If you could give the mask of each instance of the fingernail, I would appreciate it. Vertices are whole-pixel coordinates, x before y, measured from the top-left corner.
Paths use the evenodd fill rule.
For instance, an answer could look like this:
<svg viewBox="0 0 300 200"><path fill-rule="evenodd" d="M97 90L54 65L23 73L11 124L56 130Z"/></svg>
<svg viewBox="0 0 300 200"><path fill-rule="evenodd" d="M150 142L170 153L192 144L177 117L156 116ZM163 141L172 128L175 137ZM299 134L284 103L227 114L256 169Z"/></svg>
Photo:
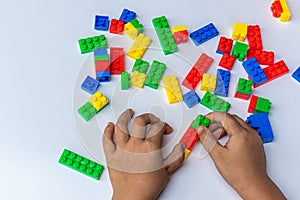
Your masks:
<svg viewBox="0 0 300 200"><path fill-rule="evenodd" d="M197 130L198 134L200 134L204 131L204 127L202 126L200 126Z"/></svg>

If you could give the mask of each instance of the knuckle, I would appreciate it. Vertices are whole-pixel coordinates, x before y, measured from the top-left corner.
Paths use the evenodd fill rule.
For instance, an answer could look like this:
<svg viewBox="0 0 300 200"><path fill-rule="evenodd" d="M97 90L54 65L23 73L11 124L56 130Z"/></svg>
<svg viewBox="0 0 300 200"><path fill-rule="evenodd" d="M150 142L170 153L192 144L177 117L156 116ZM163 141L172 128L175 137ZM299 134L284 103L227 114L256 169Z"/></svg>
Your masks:
<svg viewBox="0 0 300 200"><path fill-rule="evenodd" d="M143 117L142 116L138 116L134 118L136 119L133 120L133 123L141 125L144 124L144 120L145 121Z"/></svg>

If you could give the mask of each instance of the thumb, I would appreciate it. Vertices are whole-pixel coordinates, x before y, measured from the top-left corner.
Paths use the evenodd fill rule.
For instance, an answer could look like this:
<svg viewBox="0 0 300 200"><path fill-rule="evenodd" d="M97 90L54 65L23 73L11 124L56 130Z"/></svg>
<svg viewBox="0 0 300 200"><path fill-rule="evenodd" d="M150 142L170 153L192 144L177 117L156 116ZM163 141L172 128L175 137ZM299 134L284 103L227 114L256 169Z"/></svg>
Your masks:
<svg viewBox="0 0 300 200"><path fill-rule="evenodd" d="M185 144L181 143L178 143L173 149L171 153L165 158L164 162L164 166L166 166L166 168L169 174L171 174L176 171L176 170L182 166L184 159Z"/></svg>
<svg viewBox="0 0 300 200"><path fill-rule="evenodd" d="M226 148L221 145L210 130L206 127L202 126L200 126L197 131L199 136L200 141L201 143L210 155L211 156L214 161L218 155L222 152L226 150Z"/></svg>

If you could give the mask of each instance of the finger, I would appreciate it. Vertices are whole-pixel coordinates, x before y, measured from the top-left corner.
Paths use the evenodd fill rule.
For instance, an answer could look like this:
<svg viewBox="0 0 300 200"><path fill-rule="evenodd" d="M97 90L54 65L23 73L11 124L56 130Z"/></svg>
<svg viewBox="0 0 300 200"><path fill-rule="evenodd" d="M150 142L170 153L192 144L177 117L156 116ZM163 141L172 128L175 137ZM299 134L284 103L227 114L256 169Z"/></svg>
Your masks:
<svg viewBox="0 0 300 200"><path fill-rule="evenodd" d="M119 117L116 124L116 143L119 144L126 144L129 139L128 125L129 119L130 121L134 113L132 109L128 109L124 111Z"/></svg>
<svg viewBox="0 0 300 200"><path fill-rule="evenodd" d="M220 123L214 122L213 122L209 125L208 129L209 127L209 129L215 137L215 138L220 139L225 136L227 135L227 134L223 128L223 127Z"/></svg>
<svg viewBox="0 0 300 200"><path fill-rule="evenodd" d="M164 122L157 122L159 123L152 124L150 128L147 136L146 139L147 140L153 143L158 147L160 148L162 143L163 135L166 134L170 134L173 130L171 126Z"/></svg>
<svg viewBox="0 0 300 200"><path fill-rule="evenodd" d="M147 126L147 125L151 123L151 124L155 123L160 122L160 119L153 115L154 114L147 113L139 116L134 119L131 132L130 131L130 136L135 138L144 139L146 134Z"/></svg>
<svg viewBox="0 0 300 200"><path fill-rule="evenodd" d="M240 125L244 127L242 128L249 129L250 128L248 124L242 119L236 115L231 115L240 123Z"/></svg>
<svg viewBox="0 0 300 200"><path fill-rule="evenodd" d="M106 157L112 154L116 150L116 146L113 139L114 131L114 124L111 122L109 122L106 127L104 131L103 137L102 140L103 147Z"/></svg>
<svg viewBox="0 0 300 200"><path fill-rule="evenodd" d="M182 166L184 160L184 156L185 146L183 143L178 143L173 149L171 153L164 159L164 166L166 166L166 169L169 174L171 174L175 172L176 170Z"/></svg>
<svg viewBox="0 0 300 200"><path fill-rule="evenodd" d="M226 148L221 145L211 132L210 132L208 128L201 126L200 126L197 131L198 131L199 137L201 143L210 155L214 161L217 157L221 153L227 150L226 149Z"/></svg>

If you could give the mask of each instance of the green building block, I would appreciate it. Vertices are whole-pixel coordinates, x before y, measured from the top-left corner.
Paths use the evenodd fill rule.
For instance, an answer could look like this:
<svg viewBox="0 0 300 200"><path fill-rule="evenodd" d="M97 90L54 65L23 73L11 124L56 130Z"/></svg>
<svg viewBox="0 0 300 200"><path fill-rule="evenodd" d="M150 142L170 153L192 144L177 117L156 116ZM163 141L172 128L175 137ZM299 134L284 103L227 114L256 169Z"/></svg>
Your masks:
<svg viewBox="0 0 300 200"><path fill-rule="evenodd" d="M121 77L121 90L128 90L130 87L130 74L127 72L122 72Z"/></svg>
<svg viewBox="0 0 300 200"><path fill-rule="evenodd" d="M140 34L141 33L143 32L143 25L139 23L140 22L136 19L132 20L130 22Z"/></svg>
<svg viewBox="0 0 300 200"><path fill-rule="evenodd" d="M267 99L260 97L258 97L258 98L255 109L254 114L261 113L266 112L264 113L269 113L270 111L270 110L272 103Z"/></svg>
<svg viewBox="0 0 300 200"><path fill-rule="evenodd" d="M247 95L251 95L252 87L252 82L253 81L249 80L243 78L240 78L238 82L237 91L239 93Z"/></svg>
<svg viewBox="0 0 300 200"><path fill-rule="evenodd" d="M230 103L227 102L220 98L215 95L214 95L207 91L202 99L200 103L210 109L217 112L226 112L228 111L230 107Z"/></svg>
<svg viewBox="0 0 300 200"><path fill-rule="evenodd" d="M59 163L68 167L81 173L91 177L97 180L99 180L100 177L104 169L105 168L101 165L90 160L71 151L66 149L65 148L59 160Z"/></svg>
<svg viewBox="0 0 300 200"><path fill-rule="evenodd" d="M109 60L109 59L108 55L96 55L98 56L94 56L94 60L96 61Z"/></svg>
<svg viewBox="0 0 300 200"><path fill-rule="evenodd" d="M100 36L89 37L87 38L81 39L78 41L81 52L81 54L89 53L93 51L97 48L108 48L108 47L105 36L104 35L100 35Z"/></svg>
<svg viewBox="0 0 300 200"><path fill-rule="evenodd" d="M167 55L172 54L178 51L178 49L175 42L171 31L167 20L165 16L160 16L162 17L154 18L152 21L152 23L156 31L156 32L164 53L164 55Z"/></svg>
<svg viewBox="0 0 300 200"><path fill-rule="evenodd" d="M144 61L140 59L137 59L134 64L133 69L132 67L132 72L137 71L141 73L146 74L147 70L148 70L149 64L147 61Z"/></svg>
<svg viewBox="0 0 300 200"><path fill-rule="evenodd" d="M193 128L197 130L200 126L204 126L208 127L210 124L210 119L204 117L204 116L200 114L201 115L198 115L196 119L193 121L192 126Z"/></svg>
<svg viewBox="0 0 300 200"><path fill-rule="evenodd" d="M159 61L154 60L148 73L145 81L145 85L151 88L156 89L158 88L160 82L164 72L166 68L166 65L163 63L157 62Z"/></svg>
<svg viewBox="0 0 300 200"><path fill-rule="evenodd" d="M86 103L81 107L78 110L78 114L82 116L86 121L88 121L94 116L98 113L97 112L96 110L91 103L88 102Z"/></svg>
<svg viewBox="0 0 300 200"><path fill-rule="evenodd" d="M233 49L232 55L240 61L243 61L245 58L246 57L249 45L247 44L236 41L236 42Z"/></svg>

